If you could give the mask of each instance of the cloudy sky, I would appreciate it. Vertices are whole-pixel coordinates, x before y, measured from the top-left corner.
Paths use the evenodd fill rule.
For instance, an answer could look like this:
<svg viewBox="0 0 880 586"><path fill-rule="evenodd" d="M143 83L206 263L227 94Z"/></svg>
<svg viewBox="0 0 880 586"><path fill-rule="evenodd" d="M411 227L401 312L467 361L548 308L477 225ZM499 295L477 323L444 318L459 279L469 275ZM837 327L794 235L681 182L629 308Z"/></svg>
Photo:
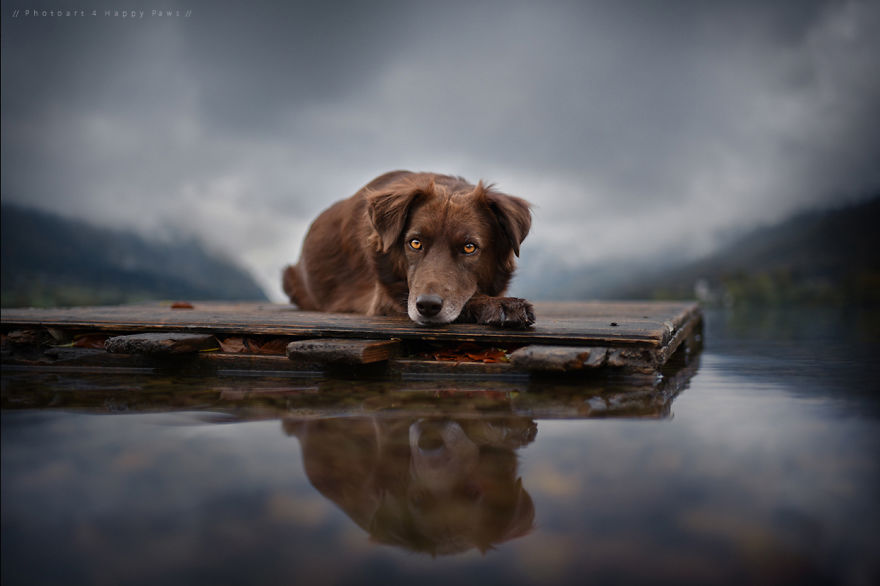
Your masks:
<svg viewBox="0 0 880 586"><path fill-rule="evenodd" d="M387 170L399 168L445 172L489 181L536 204L534 230L525 245L572 264L663 254L691 256L707 251L722 234L781 219L796 211L851 201L880 188L880 3L864 1L718 2L485 2L217 2L150 0L137 4L144 17L123 18L124 3L3 0L2 12L2 199L163 238L192 234L247 266L275 300L281 298L278 276L283 265L296 259L307 224L321 210ZM154 17L171 4L181 13ZM42 13L68 6L81 13Z"/></svg>

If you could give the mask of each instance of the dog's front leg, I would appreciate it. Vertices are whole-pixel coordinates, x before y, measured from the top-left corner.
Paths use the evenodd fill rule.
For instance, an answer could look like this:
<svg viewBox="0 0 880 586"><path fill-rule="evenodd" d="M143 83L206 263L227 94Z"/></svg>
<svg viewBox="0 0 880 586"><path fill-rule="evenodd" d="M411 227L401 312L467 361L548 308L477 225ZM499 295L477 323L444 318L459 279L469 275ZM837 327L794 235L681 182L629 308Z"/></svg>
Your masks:
<svg viewBox="0 0 880 586"><path fill-rule="evenodd" d="M485 324L497 327L515 328L522 329L531 326L535 321L534 309L531 303L524 299L512 297L494 297L478 294L472 297L465 305L457 321L462 322Z"/></svg>

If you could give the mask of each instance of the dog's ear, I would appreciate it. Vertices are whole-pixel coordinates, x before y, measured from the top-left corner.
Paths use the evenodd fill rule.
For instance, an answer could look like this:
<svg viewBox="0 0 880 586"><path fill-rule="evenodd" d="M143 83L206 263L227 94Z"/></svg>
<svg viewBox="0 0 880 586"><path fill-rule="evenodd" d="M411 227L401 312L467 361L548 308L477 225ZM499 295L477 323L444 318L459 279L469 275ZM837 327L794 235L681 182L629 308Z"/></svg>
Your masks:
<svg viewBox="0 0 880 586"><path fill-rule="evenodd" d="M428 195L433 192L433 181L423 184L412 181L401 181L376 190L369 190L365 193L369 218L379 238L379 247L382 252L388 252L396 243L405 228L410 209L417 200Z"/></svg>
<svg viewBox="0 0 880 586"><path fill-rule="evenodd" d="M519 247L529 232L531 224L531 207L528 202L520 198L508 195L492 190L491 186L485 186L480 180L475 192L478 199L482 200L492 213L506 236L515 255L519 257Z"/></svg>

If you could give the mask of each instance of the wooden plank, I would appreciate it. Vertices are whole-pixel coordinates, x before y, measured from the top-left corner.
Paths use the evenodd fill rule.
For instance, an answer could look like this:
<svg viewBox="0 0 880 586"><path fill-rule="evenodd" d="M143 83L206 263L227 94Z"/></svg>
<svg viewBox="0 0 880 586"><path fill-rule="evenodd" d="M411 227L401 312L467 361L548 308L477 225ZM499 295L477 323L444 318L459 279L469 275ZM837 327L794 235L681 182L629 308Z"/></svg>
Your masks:
<svg viewBox="0 0 880 586"><path fill-rule="evenodd" d="M199 334L201 340L227 339L231 336L283 344L305 337L313 347L311 356L294 362L279 354L276 360L260 359L245 353L240 358L221 352L198 355L199 362L210 368L292 370L316 367L331 361L362 365L391 358L390 345L374 357L362 348L380 348L391 339L403 341L414 356L390 360L389 374L503 374L580 371L598 367L623 368L631 372L655 372L664 365L683 342L701 335L701 314L697 304L662 302L585 302L535 303L539 323L530 330L503 330L472 324L455 324L433 328L419 327L404 317L383 317L305 312L284 305L211 303L194 303L194 309L182 311L158 304L128 306L40 310L32 309L4 310L2 317L4 336L4 366L11 363L77 362L78 357L34 353L20 343L36 336L44 348L56 342L83 338L79 333L97 337L124 333L145 340L143 332L162 337ZM444 364L430 360L419 360L419 348L426 339L440 348L472 343L485 347L498 347L513 354L510 363L487 365ZM144 359L165 349L122 345L113 349L137 362L130 352L139 352ZM83 357L90 365L101 362L99 355ZM344 344L355 344L345 351Z"/></svg>
<svg viewBox="0 0 880 586"><path fill-rule="evenodd" d="M494 377L520 377L537 372L576 372L605 367L622 368L625 373L653 373L667 362L672 353L668 348L658 351L576 347L542 346L533 345L521 348L510 355L510 362L443 361L395 355L388 357L387 375L409 377L479 378ZM27 352L22 357L9 353L4 355L3 367L37 367L45 371L56 369L98 367L103 371L125 369L150 369L168 364L156 361L161 357L144 354L116 354L97 349L53 346L47 348L43 352ZM293 361L284 355L219 352L200 352L190 355L202 372L237 371L286 372L294 373L323 368L317 360L302 362ZM687 344L693 354L701 347L699 320L681 329L683 337L668 346ZM358 343L359 340L346 339L345 343ZM362 363L359 359L350 362Z"/></svg>
<svg viewBox="0 0 880 586"><path fill-rule="evenodd" d="M304 362L322 364L369 364L377 362L386 361L395 354L399 346L399 342L392 340L363 340L341 339L314 339L291 342L287 347L287 355L289 359Z"/></svg>
<svg viewBox="0 0 880 586"><path fill-rule="evenodd" d="M198 352L203 349L216 348L218 345L213 335L207 334L172 333L140 333L131 335L118 336L107 339L105 346L106 350L112 353L129 354L164 355L175 354L189 354Z"/></svg>
<svg viewBox="0 0 880 586"><path fill-rule="evenodd" d="M519 349L510 355L511 363L517 368L530 371L545 372L568 372L604 366L608 350L602 347L548 346L531 345Z"/></svg>
<svg viewBox="0 0 880 586"><path fill-rule="evenodd" d="M60 309L7 309L2 313L3 327L37 326L114 332L173 331L196 333L270 335L305 337L352 338L392 338L443 341L467 341L479 343L517 345L540 344L606 347L635 347L658 348L666 346L681 327L700 312L696 303L609 302L539 303L535 304L537 322L533 328L522 330L500 329L471 324L451 324L439 327L420 327L405 317L373 317L351 314L335 314L301 311L292 306L267 304L194 303L194 309L182 311L158 304Z"/></svg>

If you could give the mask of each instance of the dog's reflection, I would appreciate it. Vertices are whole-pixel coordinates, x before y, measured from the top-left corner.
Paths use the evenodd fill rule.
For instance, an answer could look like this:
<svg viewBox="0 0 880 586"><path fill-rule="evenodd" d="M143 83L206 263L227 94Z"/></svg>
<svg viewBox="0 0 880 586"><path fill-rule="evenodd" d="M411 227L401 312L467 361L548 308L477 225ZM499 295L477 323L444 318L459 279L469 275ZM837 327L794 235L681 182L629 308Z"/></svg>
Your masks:
<svg viewBox="0 0 880 586"><path fill-rule="evenodd" d="M535 515L533 503L517 474L518 462L515 450L534 440L537 424L528 418L512 417L468 419L394 417L352 417L305 420L289 418L284 421L284 431L299 438L306 473L311 482L323 495L337 504L376 541L436 555L459 553L475 547L483 552L497 544L526 534L532 529Z"/></svg>

